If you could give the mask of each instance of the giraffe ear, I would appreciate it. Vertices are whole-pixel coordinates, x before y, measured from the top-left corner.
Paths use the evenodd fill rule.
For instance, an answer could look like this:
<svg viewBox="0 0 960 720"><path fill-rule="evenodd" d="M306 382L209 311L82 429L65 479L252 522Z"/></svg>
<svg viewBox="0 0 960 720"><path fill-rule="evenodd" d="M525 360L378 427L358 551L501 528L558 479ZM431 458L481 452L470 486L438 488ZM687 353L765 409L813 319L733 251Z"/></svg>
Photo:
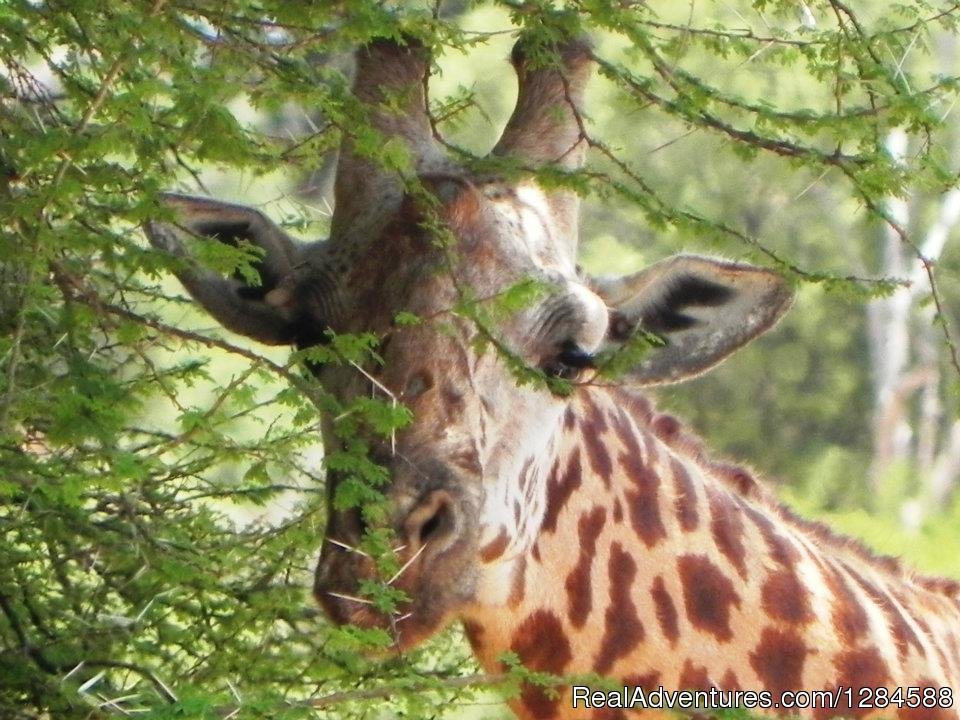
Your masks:
<svg viewBox="0 0 960 720"><path fill-rule="evenodd" d="M299 340L301 320L304 314L298 289L301 270L296 266L312 246L298 246L284 232L261 213L253 209L199 197L168 193L162 196L163 202L175 211L176 223L148 222L145 232L152 245L178 258L177 276L193 297L224 327L267 344L287 344ZM216 241L235 246L242 241L250 243L262 253L261 258L251 265L259 277L257 283L240 276L226 277L210 271L191 257L188 247L191 238L199 238L203 241Z"/></svg>
<svg viewBox="0 0 960 720"><path fill-rule="evenodd" d="M592 289L604 300L610 311L608 342L613 350L627 342L640 331L657 335L665 344L651 348L625 376L628 381L642 385L675 383L700 374L719 363L736 350L774 325L792 303L792 291L782 276L762 268L691 255L677 255L631 275L615 278L601 278L592 281Z"/></svg>

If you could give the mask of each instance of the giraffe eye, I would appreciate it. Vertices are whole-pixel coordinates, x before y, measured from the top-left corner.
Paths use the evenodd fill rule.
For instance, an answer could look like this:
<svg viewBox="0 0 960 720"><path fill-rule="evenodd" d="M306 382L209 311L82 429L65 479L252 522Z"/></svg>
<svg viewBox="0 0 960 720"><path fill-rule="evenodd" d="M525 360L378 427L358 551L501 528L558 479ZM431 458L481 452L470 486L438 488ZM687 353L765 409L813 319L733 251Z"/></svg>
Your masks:
<svg viewBox="0 0 960 720"><path fill-rule="evenodd" d="M551 377L570 380L576 379L585 368L591 368L595 366L595 357L581 348L573 340L566 340L561 346L556 356L543 367L544 372Z"/></svg>

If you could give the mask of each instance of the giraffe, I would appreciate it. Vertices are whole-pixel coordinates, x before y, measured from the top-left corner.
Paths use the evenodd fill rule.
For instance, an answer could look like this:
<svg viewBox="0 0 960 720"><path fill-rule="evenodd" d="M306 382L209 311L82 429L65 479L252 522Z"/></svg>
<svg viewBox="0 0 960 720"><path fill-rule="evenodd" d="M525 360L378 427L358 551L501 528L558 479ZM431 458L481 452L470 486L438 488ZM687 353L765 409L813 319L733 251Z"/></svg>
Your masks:
<svg viewBox="0 0 960 720"><path fill-rule="evenodd" d="M849 689L832 707L767 708L776 714L930 717L958 717L950 702L934 707L859 706L876 687L946 694L960 683L960 587L952 581L922 577L786 510L750 471L716 458L677 419L656 411L641 388L678 382L704 372L774 325L791 304L792 292L782 277L766 269L700 256L678 255L623 278L589 278L576 266L579 198L567 189L542 189L533 171L571 172L583 166L588 146L581 119L584 88L594 66L590 45L578 37L546 45L522 34L511 57L520 82L516 106L485 167L508 161L526 172L481 174L448 157L432 128L424 102L431 54L416 39L376 40L359 50L353 91L382 140L402 144L412 161L406 178L371 161L347 131L340 151L330 240L300 246L258 210L175 193L164 196L178 220L151 222L146 231L154 246L180 257L178 276L195 299L225 327L266 343L307 347L324 341L325 331L377 333L383 363L368 371L326 364L317 370L320 381L341 400L384 388L411 409L415 421L397 436L395 446L370 439L371 455L389 470L390 523L403 543L404 569L395 584L410 597L395 625L397 651L413 647L451 622L460 621L482 667L499 672L504 651L513 651L528 668L558 674L597 673L638 689L766 690L777 700L785 691ZM356 596L358 581L375 573L370 560L352 550L365 526L358 510L331 510L315 578L315 596L333 622L385 627L390 621ZM530 277L549 289L486 332L501 352L477 349L478 323L451 312L467 287L479 298L495 295ZM231 243L246 238L263 250L259 286L216 275L191 261L185 238L190 235ZM530 685L511 704L519 718L625 717L623 709L575 706L572 687L553 694ZM626 346L639 331L654 333L664 341L636 361L617 384L601 384L592 373L597 355ZM504 355L571 383L569 394L515 381ZM421 318L415 325L393 322L401 309ZM434 212L451 243L437 242ZM333 493L342 477L330 470L327 481ZM433 211L414 187L437 199ZM337 442L328 422L325 442Z"/></svg>

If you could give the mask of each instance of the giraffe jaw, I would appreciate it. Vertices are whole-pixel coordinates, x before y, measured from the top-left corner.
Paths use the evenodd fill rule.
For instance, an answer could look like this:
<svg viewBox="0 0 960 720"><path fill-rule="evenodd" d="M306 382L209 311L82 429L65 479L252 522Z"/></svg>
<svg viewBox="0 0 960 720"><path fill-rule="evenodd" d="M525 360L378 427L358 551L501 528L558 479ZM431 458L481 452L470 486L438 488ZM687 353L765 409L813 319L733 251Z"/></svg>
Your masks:
<svg viewBox="0 0 960 720"><path fill-rule="evenodd" d="M393 613L380 612L358 589L364 579L385 581L378 574L373 560L355 550L325 539L316 571L313 591L316 599L329 619L336 625L353 625L364 628L379 628L389 632L394 643L385 652L396 653L410 650L441 630L467 605L473 601L477 585L476 571L471 563L477 552L478 533L475 524L475 512L452 540L439 547L418 547L413 544L400 554L401 570L387 584L405 594L408 600L399 603Z"/></svg>
<svg viewBox="0 0 960 720"><path fill-rule="evenodd" d="M455 603L446 598L441 602L425 600L423 589L418 592L403 588L411 600L399 604L393 614L380 612L364 598L354 594L327 589L325 582L318 581L314 588L314 595L327 616L336 626L351 625L366 629L379 628L389 633L393 643L387 647L373 649L369 655L399 654L413 649L444 628L454 617L457 609L468 604L468 598L458 598Z"/></svg>

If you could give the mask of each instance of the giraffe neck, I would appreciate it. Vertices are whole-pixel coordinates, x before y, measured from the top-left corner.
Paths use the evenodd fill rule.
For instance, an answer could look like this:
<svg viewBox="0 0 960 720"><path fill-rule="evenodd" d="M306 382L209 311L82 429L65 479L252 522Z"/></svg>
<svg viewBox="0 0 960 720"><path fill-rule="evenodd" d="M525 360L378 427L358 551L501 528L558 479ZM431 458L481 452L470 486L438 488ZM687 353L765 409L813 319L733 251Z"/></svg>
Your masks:
<svg viewBox="0 0 960 720"><path fill-rule="evenodd" d="M557 674L599 673L632 685L678 689L814 690L836 687L960 686L960 606L955 589L915 578L852 542L837 540L819 525L800 520L781 507L746 471L709 460L671 417L654 414L646 401L624 391L596 389L583 397L566 418L545 476L542 521L536 540L526 552L490 557L492 584L481 588L480 601L464 615L464 626L480 662L489 670L501 670L501 653L514 651L527 667ZM555 699L530 686L514 705L521 717L564 717L571 707L568 689Z"/></svg>

